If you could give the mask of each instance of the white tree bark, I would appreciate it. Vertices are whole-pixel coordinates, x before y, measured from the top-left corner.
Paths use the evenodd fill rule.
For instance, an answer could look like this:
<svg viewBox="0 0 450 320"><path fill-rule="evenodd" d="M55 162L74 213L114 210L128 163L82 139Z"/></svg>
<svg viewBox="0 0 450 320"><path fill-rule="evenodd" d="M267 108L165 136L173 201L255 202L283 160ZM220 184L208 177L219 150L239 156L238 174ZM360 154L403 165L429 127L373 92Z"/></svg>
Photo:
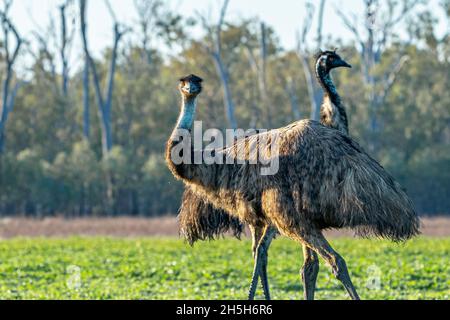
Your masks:
<svg viewBox="0 0 450 320"><path fill-rule="evenodd" d="M315 7L309 2L306 7L307 11L307 15L301 33L298 37L298 55L302 64L307 86L309 96L311 104L311 119L318 121L320 118L320 110L323 97L323 91L316 81L315 71L311 61L312 54L308 49L307 38L310 32L315 13ZM321 0L319 5L318 24L316 39L316 47L315 51L318 51L322 47L323 33L323 19L326 0Z"/></svg>
<svg viewBox="0 0 450 320"><path fill-rule="evenodd" d="M80 25L81 35L83 43L84 55L83 83L83 136L88 142L90 138L90 62L88 48L87 30L86 17L86 4L87 4L85 0L80 0Z"/></svg>
<svg viewBox="0 0 450 320"><path fill-rule="evenodd" d="M22 46L23 40L15 27L8 17L9 10L13 2L11 0L7 1L4 1L4 9L0 11L0 21L4 39L3 38L4 57L6 65L5 75L2 86L2 102L0 112L0 154L2 154L4 150L6 125L8 118L14 107L15 99L17 92L21 85L18 82L13 88L12 85L14 74L13 66L16 62ZM9 40L11 32L15 40L15 45L11 51Z"/></svg>
<svg viewBox="0 0 450 320"><path fill-rule="evenodd" d="M336 12L341 19L348 30L352 32L359 46L359 51L362 68L362 78L367 90L367 94L369 118L369 129L372 136L371 141L373 141L371 148L372 150L376 149L375 140L377 134L381 129L381 124L378 116L380 107L384 104L389 95L398 75L409 59L408 55L399 55L394 62L391 68L388 68L381 76L374 76L373 71L381 62L383 53L390 38L398 25L421 1L419 0L403 0L400 10L396 10L399 6L397 1L387 0L387 11L382 9L381 5L379 0L364 0L365 12L362 24L363 33L360 29L357 16L353 14L352 19L340 9L336 7Z"/></svg>
<svg viewBox="0 0 450 320"><path fill-rule="evenodd" d="M89 51L86 29L85 13L87 0L80 0L80 11L82 28L81 29L85 56L88 62L88 68L92 71L94 87L98 108L99 116L101 120L102 144L102 148L103 156L107 156L113 147L111 121L111 114L114 86L114 82L117 60L117 52L120 41L127 30L122 28L117 21L108 1L105 1L109 9L114 20L114 31L112 53L108 74L108 78L106 83L106 87L103 94L101 87L101 81L94 61Z"/></svg>
<svg viewBox="0 0 450 320"><path fill-rule="evenodd" d="M231 129L237 129L237 122L235 116L235 106L231 91L229 71L228 68L223 59L222 41L221 36L227 10L229 4L229 0L224 0L220 13L219 21L216 26L211 26L205 17L200 17L204 28L207 32L210 39L211 43L203 45L204 50L210 55L214 62L215 67L222 83L224 99L225 114L228 122Z"/></svg>

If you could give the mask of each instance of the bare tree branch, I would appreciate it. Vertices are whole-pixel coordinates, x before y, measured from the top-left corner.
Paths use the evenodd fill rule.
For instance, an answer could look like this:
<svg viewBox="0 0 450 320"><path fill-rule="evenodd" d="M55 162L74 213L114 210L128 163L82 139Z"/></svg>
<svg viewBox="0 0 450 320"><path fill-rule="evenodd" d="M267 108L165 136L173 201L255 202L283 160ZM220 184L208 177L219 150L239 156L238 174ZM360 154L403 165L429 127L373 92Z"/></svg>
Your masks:
<svg viewBox="0 0 450 320"><path fill-rule="evenodd" d="M82 42L83 43L84 57L83 84L83 136L88 142L90 138L90 56L88 48L87 30L86 17L86 7L87 3L86 0L80 0L79 4L80 16L80 27Z"/></svg>
<svg viewBox="0 0 450 320"><path fill-rule="evenodd" d="M5 31L5 45L9 43L7 43L9 36L9 32L12 32L16 40L16 45L14 50L11 56L9 49L7 49L7 56L6 54L8 64L13 64L15 61L20 51L20 49L23 43L23 40L15 27L8 18L5 11L0 11L0 18L2 21L3 27ZM7 6L8 10L12 2L12 0L10 1L6 1L10 4Z"/></svg>
<svg viewBox="0 0 450 320"><path fill-rule="evenodd" d="M218 74L221 80L224 94L224 101L225 113L228 121L231 128L236 129L237 127L237 123L235 117L235 107L231 92L228 67L223 60L222 53L222 31L229 2L229 0L224 0L223 4L221 8L218 22L214 27L205 16L198 13L196 13L204 28L208 35L206 35L209 39L209 43L201 43L204 50L213 60Z"/></svg>
<svg viewBox="0 0 450 320"><path fill-rule="evenodd" d="M305 19L303 24L302 31L300 35L297 40L298 51L304 52L306 49L307 37L312 25L313 19L315 12L315 8L311 3L307 3L306 6L306 11L307 11Z"/></svg>
<svg viewBox="0 0 450 320"><path fill-rule="evenodd" d="M397 2L392 0L387 1L388 7L388 13L384 16L386 16L384 23L381 23L379 28L381 36L380 36L376 46L375 52L380 56L394 28L407 17L407 16L416 6L422 2L421 0L404 0L402 8L399 13L395 17L395 9L397 5Z"/></svg>
<svg viewBox="0 0 450 320"><path fill-rule="evenodd" d="M301 33L297 34L297 53L302 64L311 105L311 119L315 120L319 120L320 116L320 107L321 105L323 92L321 88L317 85L315 77L315 71L310 62L311 55L308 51L307 40L308 35L311 29L315 14L315 6L311 3L306 3L306 16L301 31ZM319 24L323 24L323 18L324 10L320 8L318 21L319 25L317 30L322 33L322 26ZM317 46L322 42L322 34L317 34ZM324 6L324 3L320 4Z"/></svg>
<svg viewBox="0 0 450 320"><path fill-rule="evenodd" d="M50 72L53 84L54 84L54 89L57 89L56 81L57 83L56 66L54 60L54 58L48 47L48 39L44 36L43 36L36 31L32 32L32 33L37 42L39 46L40 53L43 54L47 61L50 67ZM35 60L39 60L39 56L33 54L31 49L28 51L34 56ZM42 72L45 72L44 68L42 65Z"/></svg>
<svg viewBox="0 0 450 320"><path fill-rule="evenodd" d="M120 41L129 29L125 28L122 28L117 20L109 1L105 0L105 3L114 21L112 54L109 67L108 76L104 92L102 93L100 76L98 74L96 65L89 51L86 28L86 8L87 0L80 0L81 29L84 51L89 67L92 71L94 86L102 127L102 145L103 155L106 156L112 148L111 115L112 102L114 87L114 81L116 69L118 48Z"/></svg>
<svg viewBox="0 0 450 320"><path fill-rule="evenodd" d="M216 51L218 52L222 52L222 38L221 40L222 30L229 3L229 0L224 0L221 10L219 20L216 29L216 38L215 42L216 46Z"/></svg>
<svg viewBox="0 0 450 320"><path fill-rule="evenodd" d="M337 7L335 7L335 10L337 14L341 19L344 24L347 28L348 30L352 32L360 46L361 46L362 50L365 50L365 44L358 30L357 24L356 17L357 16L353 15L354 18L354 22L351 22L345 14Z"/></svg>
<svg viewBox="0 0 450 320"><path fill-rule="evenodd" d="M384 104L384 103L386 99L389 95L392 88L396 81L397 77L403 68L406 63L411 59L408 55L402 55L398 60L393 66L385 77L382 90L378 98L377 104L380 105Z"/></svg>
<svg viewBox="0 0 450 320"><path fill-rule="evenodd" d="M323 23L326 0L321 0L319 7L318 23L317 36L317 47L319 50L322 46L323 40Z"/></svg>
<svg viewBox="0 0 450 320"><path fill-rule="evenodd" d="M104 0L105 5L111 16L114 23L117 23L118 20L116 15L111 5L109 0Z"/></svg>
<svg viewBox="0 0 450 320"><path fill-rule="evenodd" d="M138 23L140 27L142 35L141 43L143 50L143 57L147 62L150 65L152 61L152 54L150 48L150 44L151 40L154 35L155 31L155 27L158 21L157 17L160 12L160 9L163 3L159 0L134 0L134 5L139 18L138 19Z"/></svg>
<svg viewBox="0 0 450 320"><path fill-rule="evenodd" d="M8 17L9 11L13 2L12 0L4 0L4 9L0 11L1 26L4 36L4 40L3 49L5 54L6 70L6 75L3 81L2 98L2 103L0 111L0 153L3 153L4 143L4 131L8 117L14 106L15 97L20 86L16 84L16 85L11 92L11 82L13 81L14 73L13 68L21 49L22 45L24 42L13 24ZM16 43L12 53L10 52L9 39L10 32L14 35Z"/></svg>
<svg viewBox="0 0 450 320"><path fill-rule="evenodd" d="M67 25L66 10L68 2L64 2L60 7L61 34L60 56L62 65L62 92L66 97L68 93L68 70L67 47L68 38L67 33Z"/></svg>
<svg viewBox="0 0 450 320"><path fill-rule="evenodd" d="M336 11L346 27L353 33L361 48L360 54L363 80L367 90L369 125L370 131L373 135L370 148L374 151L376 150L376 134L380 127L377 113L380 107L386 100L389 95L399 73L404 65L409 60L408 56L401 56L392 67L387 69L380 75L373 72L376 67L380 65L382 59L382 55L391 36L394 32L395 27L423 0L403 0L399 11L399 2L394 0L387 0L387 10L382 10L382 6L379 0L364 0L365 12L363 23L364 31L364 38L358 29L358 22L355 17L353 24L344 13L337 7Z"/></svg>

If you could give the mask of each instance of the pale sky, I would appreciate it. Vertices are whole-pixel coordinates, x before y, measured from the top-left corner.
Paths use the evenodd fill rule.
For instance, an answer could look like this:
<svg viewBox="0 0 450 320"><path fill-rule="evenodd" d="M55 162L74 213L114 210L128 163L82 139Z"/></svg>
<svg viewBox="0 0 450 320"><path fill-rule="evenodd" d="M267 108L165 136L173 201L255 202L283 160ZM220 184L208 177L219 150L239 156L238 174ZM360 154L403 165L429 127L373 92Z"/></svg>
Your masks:
<svg viewBox="0 0 450 320"><path fill-rule="evenodd" d="M295 48L296 32L300 29L305 13L305 6L306 0L231 0L230 7L226 19L231 21L241 18L258 17L274 28L281 41L281 45L287 49ZM12 19L22 35L29 39L33 39L31 33L36 27L45 28L49 23L49 18L52 14L58 23L58 5L63 1L59 0L15 0L12 10ZM112 38L112 21L103 0L90 0L88 8L88 24L91 50L97 55L107 46L111 46ZM332 33L337 37L347 40L354 39L343 25L340 19L335 12L335 8L339 6L344 12L355 13L360 16L363 9L362 0L328 0L325 12L324 34ZM167 0L169 7L190 16L194 15L195 11L207 13L210 8L214 19L217 15L220 1L214 0ZM131 25L137 20L133 0L110 0L121 23ZM448 21L445 21L443 13L438 8L439 0L431 0L428 5L441 21L438 26L438 31L442 33L449 28ZM79 50L75 49L73 53L73 60L78 60ZM79 47L78 39L75 46ZM311 1L318 5L318 1ZM79 38L78 32L75 37Z"/></svg>

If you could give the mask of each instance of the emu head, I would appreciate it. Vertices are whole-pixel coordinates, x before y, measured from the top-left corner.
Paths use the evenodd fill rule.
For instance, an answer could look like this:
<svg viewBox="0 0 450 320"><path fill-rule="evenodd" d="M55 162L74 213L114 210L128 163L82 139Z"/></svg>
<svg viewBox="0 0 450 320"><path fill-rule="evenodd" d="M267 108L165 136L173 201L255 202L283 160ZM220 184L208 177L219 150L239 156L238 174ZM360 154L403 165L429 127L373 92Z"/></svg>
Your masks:
<svg viewBox="0 0 450 320"><path fill-rule="evenodd" d="M347 68L351 68L353 67L344 60L336 53L337 49L333 51L323 51L321 50L316 56L316 64L319 69L319 67L321 68L327 72L329 72L333 69L342 67Z"/></svg>
<svg viewBox="0 0 450 320"><path fill-rule="evenodd" d="M191 74L191 75L179 79L180 82L179 89L182 95L188 98L194 98L199 95L202 91L202 84L203 80L199 77L195 75Z"/></svg>

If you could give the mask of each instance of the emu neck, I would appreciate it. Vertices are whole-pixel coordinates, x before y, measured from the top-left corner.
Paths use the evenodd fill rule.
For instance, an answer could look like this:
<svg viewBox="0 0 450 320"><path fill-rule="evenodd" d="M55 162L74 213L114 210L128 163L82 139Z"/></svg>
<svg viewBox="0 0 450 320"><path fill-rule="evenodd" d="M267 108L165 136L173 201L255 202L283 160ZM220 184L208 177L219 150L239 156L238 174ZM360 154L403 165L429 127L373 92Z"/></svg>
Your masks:
<svg viewBox="0 0 450 320"><path fill-rule="evenodd" d="M191 130L193 125L193 123L195 116L197 104L197 100L196 98L192 98L184 97L183 95L183 98L180 116L177 123L176 129L180 129Z"/></svg>
<svg viewBox="0 0 450 320"><path fill-rule="evenodd" d="M325 93L323 103L321 109L321 123L326 126L336 129L347 135L349 134L348 124L348 120L345 108L342 103L341 99L338 93L331 77L330 72L326 70L318 63L316 70L316 74L319 82L323 88Z"/></svg>
<svg viewBox="0 0 450 320"><path fill-rule="evenodd" d="M187 180L192 179L192 175L189 169L192 163L192 142L190 136L190 132L192 128L196 110L196 98L188 98L184 96L183 97L180 116L179 116L176 127L173 131L171 136L168 141L166 148L166 162L169 168L176 178L183 180Z"/></svg>
<svg viewBox="0 0 450 320"><path fill-rule="evenodd" d="M339 105L341 104L341 100L330 74L329 70L328 72L324 67L322 67L319 63L316 68L316 75L320 84L323 88L325 92L325 96L333 102L334 104Z"/></svg>

